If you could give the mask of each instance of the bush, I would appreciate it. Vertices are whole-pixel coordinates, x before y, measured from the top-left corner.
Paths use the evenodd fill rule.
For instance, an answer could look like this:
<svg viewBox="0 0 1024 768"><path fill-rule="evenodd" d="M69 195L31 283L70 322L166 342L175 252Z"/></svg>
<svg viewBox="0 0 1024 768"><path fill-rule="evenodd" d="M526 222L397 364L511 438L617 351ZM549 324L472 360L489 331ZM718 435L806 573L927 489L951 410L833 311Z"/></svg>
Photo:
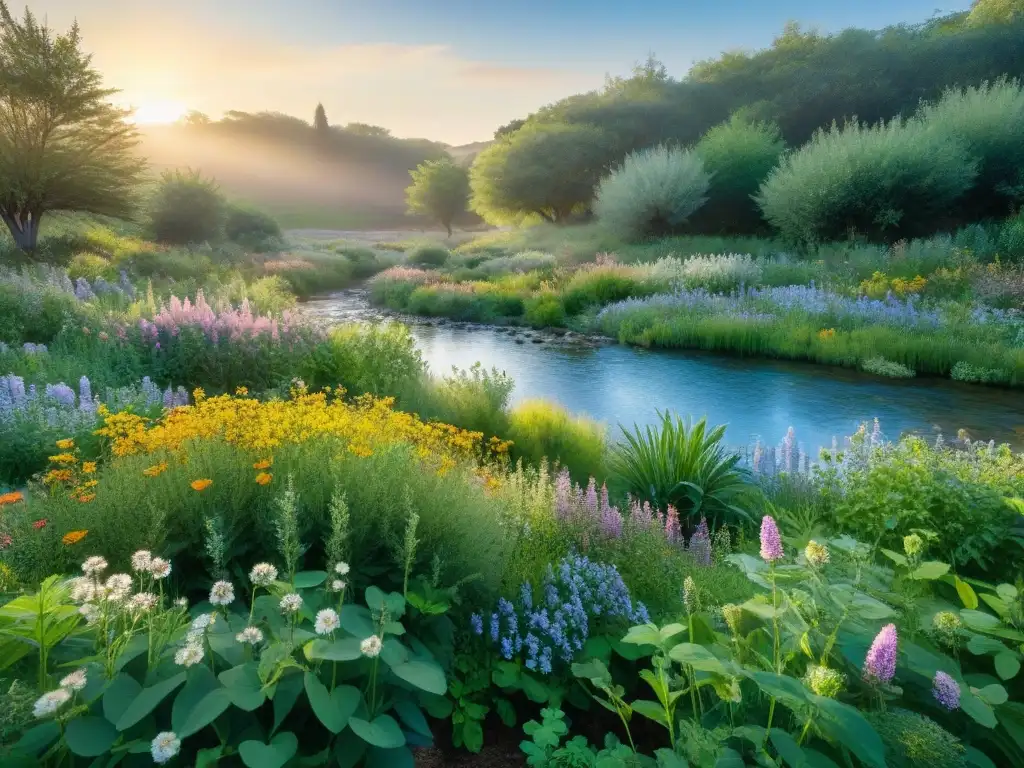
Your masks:
<svg viewBox="0 0 1024 768"><path fill-rule="evenodd" d="M635 296L642 296L653 292L654 288L644 281L644 273L636 268L612 263L597 263L584 266L575 272L563 290L562 300L566 313L574 315L592 307L601 306Z"/></svg>
<svg viewBox="0 0 1024 768"><path fill-rule="evenodd" d="M565 309L557 294L550 292L545 292L527 299L524 303L524 318L532 327L539 328L564 327L567 317Z"/></svg>
<svg viewBox="0 0 1024 768"><path fill-rule="evenodd" d="M205 178L197 171L184 172L164 172L150 205L149 216L149 228L156 241L174 244L185 244L215 241L222 237L227 203L215 182Z"/></svg>
<svg viewBox="0 0 1024 768"><path fill-rule="evenodd" d="M96 254L81 251L73 256L68 266L68 276L73 280L83 276L89 280L94 280L99 277L108 275L111 265L108 260Z"/></svg>
<svg viewBox="0 0 1024 768"><path fill-rule="evenodd" d="M455 369L439 380L432 381L428 386L424 405L420 409L425 416L438 421L458 425L462 428L481 433L486 437L506 437L508 432L508 418L506 410L514 385L512 379L496 369L486 370L477 362L468 371Z"/></svg>
<svg viewBox="0 0 1024 768"><path fill-rule="evenodd" d="M756 198L766 219L789 241L808 243L842 239L856 233L877 242L919 236L938 230L955 202L970 188L976 177L976 164L962 144L949 135L931 129L920 121L894 122L868 127L857 123L818 132L808 144L784 158L761 186Z"/></svg>
<svg viewBox="0 0 1024 768"><path fill-rule="evenodd" d="M765 221L752 197L783 155L786 146L774 124L750 122L735 115L730 121L710 129L695 146L694 151L702 160L711 180L707 201L691 218L689 228L695 231L721 233L752 233L765 229Z"/></svg>
<svg viewBox="0 0 1024 768"><path fill-rule="evenodd" d="M896 362L890 361L882 357L872 357L861 362L861 369L865 372L889 378L913 378L916 372L911 368L907 366Z"/></svg>
<svg viewBox="0 0 1024 768"><path fill-rule="evenodd" d="M1012 218L1007 220L999 230L998 247L1001 254L1014 261L1024 263L1024 210Z"/></svg>
<svg viewBox="0 0 1024 768"><path fill-rule="evenodd" d="M583 416L576 416L557 404L541 400L530 400L517 405L509 415L509 429L507 436L513 443L513 454L537 464L543 459L555 462L568 469L572 477L579 483L592 476L603 479L606 447L606 426Z"/></svg>
<svg viewBox="0 0 1024 768"><path fill-rule="evenodd" d="M713 293L727 293L737 289L742 285L755 288L761 281L763 268L749 255L730 254L726 255L696 256L683 260L670 256L660 259L651 266L650 279L654 282L666 283L672 289L684 288L689 289L702 288Z"/></svg>
<svg viewBox="0 0 1024 768"><path fill-rule="evenodd" d="M254 209L232 205L227 208L226 217L224 223L224 234L230 240L239 244L254 247L265 246L267 242L281 237L281 229L276 220L264 212Z"/></svg>
<svg viewBox="0 0 1024 768"><path fill-rule="evenodd" d="M443 266L447 261L450 255L450 251L442 246L426 245L417 247L408 254L408 263L420 266Z"/></svg>
<svg viewBox="0 0 1024 768"><path fill-rule="evenodd" d="M0 342L19 345L26 342L49 344L69 321L79 322L84 315L84 310L73 293L35 279L27 274L6 273L0 270L0 318L4 318L0 326Z"/></svg>
<svg viewBox="0 0 1024 768"><path fill-rule="evenodd" d="M617 235L626 240L634 240L653 235L666 235L679 228L707 199L709 177L699 156L690 151L661 146L632 153L625 158L624 164L602 180L597 190L593 208L598 219Z"/></svg>

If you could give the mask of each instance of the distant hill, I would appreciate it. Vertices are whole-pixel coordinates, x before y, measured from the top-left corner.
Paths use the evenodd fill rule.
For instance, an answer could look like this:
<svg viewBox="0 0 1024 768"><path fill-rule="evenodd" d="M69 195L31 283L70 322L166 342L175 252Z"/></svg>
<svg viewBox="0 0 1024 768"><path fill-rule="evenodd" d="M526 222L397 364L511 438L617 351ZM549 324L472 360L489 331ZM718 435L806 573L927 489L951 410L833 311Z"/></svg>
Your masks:
<svg viewBox="0 0 1024 768"><path fill-rule="evenodd" d="M458 146L447 146L447 152L452 158L458 162L471 163L473 158L482 151L492 145L495 141L492 140L488 141L480 141Z"/></svg>

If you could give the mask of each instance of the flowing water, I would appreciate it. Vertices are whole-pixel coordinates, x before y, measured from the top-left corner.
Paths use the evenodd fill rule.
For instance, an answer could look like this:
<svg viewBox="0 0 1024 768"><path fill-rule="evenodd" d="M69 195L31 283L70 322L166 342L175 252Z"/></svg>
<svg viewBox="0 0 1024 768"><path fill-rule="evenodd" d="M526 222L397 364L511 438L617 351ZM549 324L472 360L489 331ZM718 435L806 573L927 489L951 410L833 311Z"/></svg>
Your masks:
<svg viewBox="0 0 1024 768"><path fill-rule="evenodd" d="M651 351L618 345L592 347L562 343L544 335L544 344L494 328L414 324L410 328L432 373L444 374L454 366L466 368L476 362L503 370L515 380L514 402L537 397L553 400L572 410L608 423L618 435L617 425L647 424L657 419L657 409L671 409L683 415L706 416L711 424L727 424L726 440L733 445L748 445L759 439L765 444L777 445L791 425L799 442L809 453L853 433L861 423L878 417L885 437L892 439L906 433L953 435L965 428L972 438L1024 445L1024 395L1018 390L1004 390L933 379L889 380L845 369L802 363L734 357L698 352ZM376 316L359 290L305 303L303 311L328 321L364 320Z"/></svg>

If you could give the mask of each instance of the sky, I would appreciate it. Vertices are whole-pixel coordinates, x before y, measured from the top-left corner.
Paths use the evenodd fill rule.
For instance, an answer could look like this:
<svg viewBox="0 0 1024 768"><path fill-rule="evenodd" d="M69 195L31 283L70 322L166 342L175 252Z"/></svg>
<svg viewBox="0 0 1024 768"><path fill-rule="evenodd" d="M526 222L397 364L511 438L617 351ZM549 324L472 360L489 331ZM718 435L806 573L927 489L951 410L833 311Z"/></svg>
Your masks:
<svg viewBox="0 0 1024 768"><path fill-rule="evenodd" d="M490 138L497 127L568 95L601 87L606 74L623 75L652 51L676 78L683 75L693 63L728 50L752 50L769 45L789 19L826 32L853 26L873 28L928 19L938 10L933 0L594 0L173 0L8 0L15 14L24 3L56 31L65 31L77 17L84 45L109 86L122 89L116 100L139 109L140 122L163 122L194 108L216 118L228 110L282 112L311 120L316 103L322 102L332 125L358 121L388 127L397 136L427 138L456 145ZM965 10L970 0L942 0L941 12Z"/></svg>

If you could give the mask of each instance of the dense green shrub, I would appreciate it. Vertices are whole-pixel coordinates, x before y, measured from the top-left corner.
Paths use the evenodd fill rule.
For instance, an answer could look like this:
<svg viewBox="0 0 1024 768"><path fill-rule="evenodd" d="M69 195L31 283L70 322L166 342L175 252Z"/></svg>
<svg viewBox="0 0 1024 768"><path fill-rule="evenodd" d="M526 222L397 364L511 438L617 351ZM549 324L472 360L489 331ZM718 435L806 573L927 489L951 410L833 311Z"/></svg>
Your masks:
<svg viewBox="0 0 1024 768"><path fill-rule="evenodd" d="M535 328L558 327L564 326L567 316L563 305L557 294L550 292L545 292L532 297L524 302L524 320Z"/></svg>
<svg viewBox="0 0 1024 768"><path fill-rule="evenodd" d="M592 476L603 479L607 436L605 425L584 416L573 415L561 406L544 400L531 400L519 404L510 411L508 438L513 441L513 454L537 464L544 458L567 468L575 481L582 483Z"/></svg>
<svg viewBox="0 0 1024 768"><path fill-rule="evenodd" d="M109 276L111 264L108 260L97 254L86 252L80 252L73 256L67 268L69 278L74 280L81 276L91 281L102 276Z"/></svg>
<svg viewBox="0 0 1024 768"><path fill-rule="evenodd" d="M250 247L265 247L269 242L281 237L281 229L276 220L265 212L256 209L230 205L227 209L224 225L224 233L229 240Z"/></svg>
<svg viewBox="0 0 1024 768"><path fill-rule="evenodd" d="M653 235L665 235L679 228L707 199L709 179L700 156L690 151L661 146L629 154L622 165L601 181L596 193L593 209L597 219L624 240L634 240Z"/></svg>
<svg viewBox="0 0 1024 768"><path fill-rule="evenodd" d="M653 292L654 288L643 281L633 269L614 264L596 264L587 266L576 271L563 289L562 302L567 313L571 315L577 314L588 308L600 306L635 296L642 296Z"/></svg>
<svg viewBox="0 0 1024 768"><path fill-rule="evenodd" d="M438 421L458 425L462 428L483 433L485 438L498 437L504 439L508 437L509 421L506 411L514 384L511 378L496 369L486 370L478 362L468 370L453 370L442 378L429 382L426 388L423 405L416 408L425 417Z"/></svg>
<svg viewBox="0 0 1024 768"><path fill-rule="evenodd" d="M786 147L777 128L774 124L751 122L736 116L727 122L713 128L694 146L694 151L703 161L705 171L711 176L707 202L692 215L688 228L698 232L732 233L756 232L765 228L765 223L753 198L760 185L779 161Z"/></svg>
<svg viewBox="0 0 1024 768"><path fill-rule="evenodd" d="M49 344L69 321L81 320L84 316L83 309L72 294L28 279L5 280L0 274L0 316L3 320L0 324L0 342L19 345L25 342Z"/></svg>
<svg viewBox="0 0 1024 768"><path fill-rule="evenodd" d="M854 233L878 241L925 235L937 230L955 202L969 189L976 176L976 164L965 147L950 135L934 131L919 121L893 122L868 127L857 123L818 132L808 144L784 158L761 186L757 200L766 219L788 240L806 243L843 239Z"/></svg>
<svg viewBox="0 0 1024 768"><path fill-rule="evenodd" d="M447 248L437 245L421 245L412 250L408 255L408 263L421 266L443 266L447 261L450 256L450 252Z"/></svg>
<svg viewBox="0 0 1024 768"><path fill-rule="evenodd" d="M152 235L157 241L174 244L187 244L214 241L222 237L227 202L215 182L202 176L199 171L164 173L151 201L149 209L149 226Z"/></svg>

